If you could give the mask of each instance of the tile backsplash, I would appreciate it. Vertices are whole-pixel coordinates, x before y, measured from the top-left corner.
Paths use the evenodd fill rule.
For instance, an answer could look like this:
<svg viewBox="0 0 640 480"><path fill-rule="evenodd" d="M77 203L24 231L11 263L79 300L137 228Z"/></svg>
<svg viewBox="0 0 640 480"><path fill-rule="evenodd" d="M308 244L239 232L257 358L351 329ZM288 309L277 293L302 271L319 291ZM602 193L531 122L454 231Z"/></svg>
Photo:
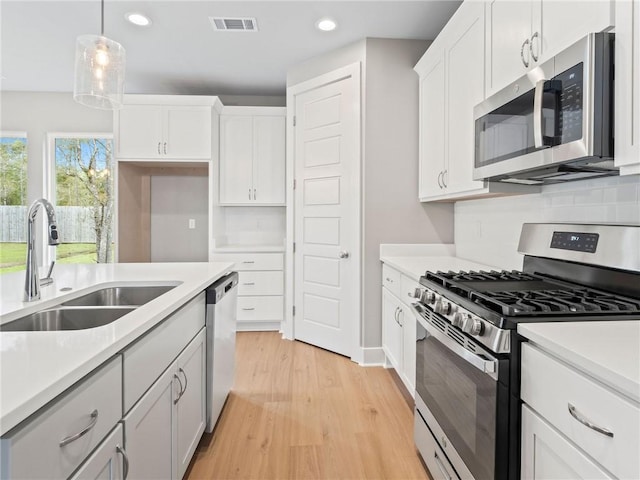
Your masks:
<svg viewBox="0 0 640 480"><path fill-rule="evenodd" d="M612 177L545 186L539 194L503 197L456 202L454 219L456 252L458 257L508 269L521 269L523 256L517 253L517 248L522 224L528 222L607 223L640 223L640 177L632 175L623 177Z"/></svg>

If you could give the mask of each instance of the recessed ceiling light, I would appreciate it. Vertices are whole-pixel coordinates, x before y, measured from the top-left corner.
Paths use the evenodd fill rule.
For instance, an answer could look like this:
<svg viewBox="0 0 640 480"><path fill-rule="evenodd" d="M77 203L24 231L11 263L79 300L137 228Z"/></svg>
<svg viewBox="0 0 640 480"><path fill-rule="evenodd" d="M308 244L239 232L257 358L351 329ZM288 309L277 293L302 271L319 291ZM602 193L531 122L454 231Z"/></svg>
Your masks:
<svg viewBox="0 0 640 480"><path fill-rule="evenodd" d="M151 20L145 15L141 13L135 12L131 12L126 14L125 13L125 18L131 23L138 26L148 26L151 24Z"/></svg>
<svg viewBox="0 0 640 480"><path fill-rule="evenodd" d="M331 31L335 30L337 26L336 22L332 19L328 18L321 18L316 24L316 26L319 30L324 31Z"/></svg>

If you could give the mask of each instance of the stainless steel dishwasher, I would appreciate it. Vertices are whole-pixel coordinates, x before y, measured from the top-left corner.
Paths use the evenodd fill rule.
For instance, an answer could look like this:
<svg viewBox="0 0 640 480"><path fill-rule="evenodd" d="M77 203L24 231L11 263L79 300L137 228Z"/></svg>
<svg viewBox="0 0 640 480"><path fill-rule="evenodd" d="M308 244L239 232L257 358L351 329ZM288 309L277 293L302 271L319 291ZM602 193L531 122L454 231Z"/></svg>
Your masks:
<svg viewBox="0 0 640 480"><path fill-rule="evenodd" d="M207 366L206 370L207 378L207 415L206 432L211 433L215 426L234 380L235 366L235 350L237 295L238 273L232 272L213 283L206 291L206 322Z"/></svg>

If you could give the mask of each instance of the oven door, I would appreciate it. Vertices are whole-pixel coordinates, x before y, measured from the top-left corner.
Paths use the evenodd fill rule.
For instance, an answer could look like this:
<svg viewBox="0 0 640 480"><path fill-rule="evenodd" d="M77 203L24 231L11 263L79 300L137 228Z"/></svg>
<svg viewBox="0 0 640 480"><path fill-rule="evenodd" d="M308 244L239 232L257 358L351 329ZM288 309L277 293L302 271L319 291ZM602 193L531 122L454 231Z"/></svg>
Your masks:
<svg viewBox="0 0 640 480"><path fill-rule="evenodd" d="M499 417L508 418L508 388L498 381L499 369L507 367L506 360L500 361L477 344L464 346L470 340L447 322L417 304L415 310L418 314L416 354L416 407L461 478L467 478L469 473L477 480L504 478L502 466L496 466L497 460L507 463L504 451L498 455L497 449L507 434L506 424Z"/></svg>

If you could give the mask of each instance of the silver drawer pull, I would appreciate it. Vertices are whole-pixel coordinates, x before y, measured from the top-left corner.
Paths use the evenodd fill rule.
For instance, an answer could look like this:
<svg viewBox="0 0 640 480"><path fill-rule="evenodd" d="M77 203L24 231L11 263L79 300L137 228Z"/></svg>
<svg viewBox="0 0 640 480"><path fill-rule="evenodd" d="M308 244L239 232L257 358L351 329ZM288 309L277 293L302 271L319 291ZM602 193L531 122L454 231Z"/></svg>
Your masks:
<svg viewBox="0 0 640 480"><path fill-rule="evenodd" d="M249 308L242 308L243 311L252 311L256 309L253 307Z"/></svg>
<svg viewBox="0 0 640 480"><path fill-rule="evenodd" d="M392 283L393 283L393 280L388 277L386 277L386 281Z"/></svg>
<svg viewBox="0 0 640 480"><path fill-rule="evenodd" d="M179 376L175 373L174 374L174 378L178 381L180 388L180 390L178 394L178 397L173 401L174 405L178 403L178 402L181 398L184 392L182 381Z"/></svg>
<svg viewBox="0 0 640 480"><path fill-rule="evenodd" d="M246 264L253 264L256 262L254 261L244 261L241 263Z"/></svg>
<svg viewBox="0 0 640 480"><path fill-rule="evenodd" d="M60 441L59 446L63 447L73 442L86 434L96 425L98 418L98 411L96 408L90 415L91 420L88 426L79 432L73 435L64 438Z"/></svg>
<svg viewBox="0 0 640 480"><path fill-rule="evenodd" d="M434 458L441 472L447 480L452 480L452 478L447 471L446 468L439 457L437 453L438 452L434 452Z"/></svg>
<svg viewBox="0 0 640 480"><path fill-rule="evenodd" d="M123 480L127 480L128 475L129 471L129 459L127 454L125 450L118 443L116 446L116 451L122 455L123 457Z"/></svg>
<svg viewBox="0 0 640 480"><path fill-rule="evenodd" d="M569 412L572 416L574 418L581 423L591 429L606 436L613 438L614 437L614 433L602 427L597 426L581 415L572 404L568 403L568 408Z"/></svg>
<svg viewBox="0 0 640 480"><path fill-rule="evenodd" d="M179 368L179 373L181 373L184 377L185 381L183 395L185 393L188 387L188 378L183 368Z"/></svg>
<svg viewBox="0 0 640 480"><path fill-rule="evenodd" d="M250 286L254 286L255 284L255 282L244 282L243 285Z"/></svg>

